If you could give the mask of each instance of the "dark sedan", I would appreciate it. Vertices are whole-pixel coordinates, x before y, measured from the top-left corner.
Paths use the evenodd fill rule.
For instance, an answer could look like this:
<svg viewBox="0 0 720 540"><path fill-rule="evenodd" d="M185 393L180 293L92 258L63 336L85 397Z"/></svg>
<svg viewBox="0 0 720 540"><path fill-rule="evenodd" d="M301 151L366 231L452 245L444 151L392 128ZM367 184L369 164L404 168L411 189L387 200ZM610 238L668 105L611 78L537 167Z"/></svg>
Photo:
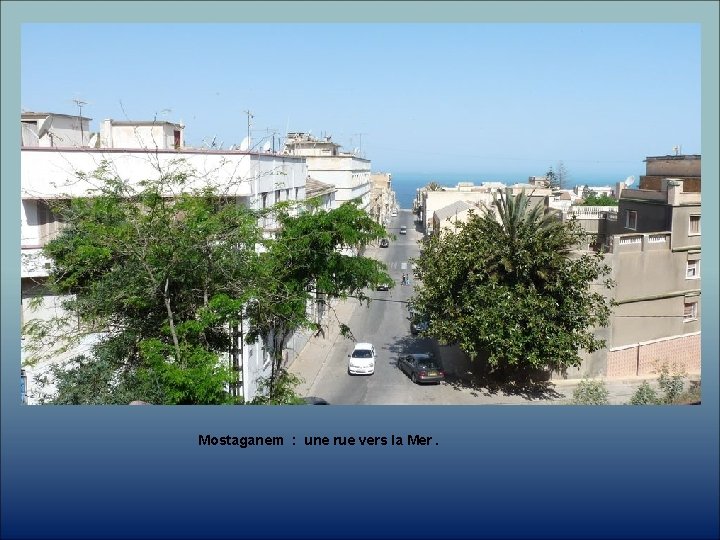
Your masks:
<svg viewBox="0 0 720 540"><path fill-rule="evenodd" d="M411 312L411 316L410 329L412 335L416 335L429 329L429 322L426 317L421 314Z"/></svg>
<svg viewBox="0 0 720 540"><path fill-rule="evenodd" d="M397 364L399 368L410 377L413 383L421 383L428 382L439 383L443 381L445 377L444 371L440 368L439 364L431 353L417 353L399 356Z"/></svg>
<svg viewBox="0 0 720 540"><path fill-rule="evenodd" d="M389 246L389 240L384 238L380 241L380 242L379 246L382 248L388 248Z"/></svg>

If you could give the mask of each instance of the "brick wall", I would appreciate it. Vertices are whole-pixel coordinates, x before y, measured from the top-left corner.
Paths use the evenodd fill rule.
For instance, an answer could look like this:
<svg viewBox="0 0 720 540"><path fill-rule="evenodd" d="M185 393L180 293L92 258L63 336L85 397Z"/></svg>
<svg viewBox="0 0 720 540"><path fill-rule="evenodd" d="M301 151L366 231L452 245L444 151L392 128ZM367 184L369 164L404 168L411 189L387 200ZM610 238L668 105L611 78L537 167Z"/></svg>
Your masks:
<svg viewBox="0 0 720 540"><path fill-rule="evenodd" d="M655 374L665 363L672 370L682 370L689 374L699 374L701 370L700 333L661 339L650 342L643 342L633 346L608 351L606 377L617 377Z"/></svg>

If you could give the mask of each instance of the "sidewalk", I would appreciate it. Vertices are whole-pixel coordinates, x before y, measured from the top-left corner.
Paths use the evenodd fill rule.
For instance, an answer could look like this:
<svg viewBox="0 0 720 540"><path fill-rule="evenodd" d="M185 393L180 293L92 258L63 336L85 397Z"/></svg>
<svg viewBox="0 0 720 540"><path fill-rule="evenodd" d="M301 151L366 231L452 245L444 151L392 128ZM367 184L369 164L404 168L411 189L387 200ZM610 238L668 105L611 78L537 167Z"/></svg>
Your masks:
<svg viewBox="0 0 720 540"><path fill-rule="evenodd" d="M300 377L304 382L298 386L297 393L302 396L312 396L311 392L318 374L326 362L332 350L345 339L340 333L339 323L348 323L355 309L359 305L356 299L334 301L334 312L330 309L323 324L324 333L313 335L289 367L289 372Z"/></svg>

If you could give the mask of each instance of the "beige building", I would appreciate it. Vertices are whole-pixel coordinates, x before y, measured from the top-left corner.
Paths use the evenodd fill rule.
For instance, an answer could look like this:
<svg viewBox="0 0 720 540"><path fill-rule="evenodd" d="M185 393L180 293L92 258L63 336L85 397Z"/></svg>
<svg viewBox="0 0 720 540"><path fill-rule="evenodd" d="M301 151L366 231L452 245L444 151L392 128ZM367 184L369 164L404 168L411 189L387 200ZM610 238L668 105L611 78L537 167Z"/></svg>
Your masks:
<svg viewBox="0 0 720 540"><path fill-rule="evenodd" d="M442 234L445 230L454 233L458 232L459 224L467 222L472 212L476 215L486 211L486 209L477 205L464 201L457 201L449 205L434 212L433 217L433 230L435 234Z"/></svg>
<svg viewBox="0 0 720 540"><path fill-rule="evenodd" d="M394 191L392 189L392 173L380 172L378 173L372 173L370 177L372 185L371 192L371 200L368 211L373 218L379 223L384 224L388 222L392 210L397 209L397 204Z"/></svg>
<svg viewBox="0 0 720 540"><path fill-rule="evenodd" d="M605 225L607 233L603 246L606 262L612 269L612 278L617 284L609 294L616 303L609 327L598 331L598 335L606 339L607 349L588 356L581 370L583 375L627 376L650 374L666 364L672 368L674 364L690 373L700 373L701 285L701 221L700 156L663 156L647 158L647 175L641 178L639 189L621 189L618 212L608 212ZM673 176L663 178L663 172Z"/></svg>

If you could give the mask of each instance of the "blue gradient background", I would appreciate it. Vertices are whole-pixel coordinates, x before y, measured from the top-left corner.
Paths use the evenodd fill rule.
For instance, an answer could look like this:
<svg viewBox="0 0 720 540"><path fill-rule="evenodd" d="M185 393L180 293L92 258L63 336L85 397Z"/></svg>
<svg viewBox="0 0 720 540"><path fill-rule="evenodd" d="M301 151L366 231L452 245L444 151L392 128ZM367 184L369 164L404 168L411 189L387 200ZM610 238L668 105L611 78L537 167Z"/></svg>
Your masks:
<svg viewBox="0 0 720 540"><path fill-rule="evenodd" d="M703 404L698 407L346 407L22 407L18 401L19 329L19 153L16 148L19 90L11 85L19 70L19 34L22 21L100 21L277 20L282 12L286 20L337 21L521 21L573 21L696 22L703 27L703 171L706 201L718 201L718 7L716 3L573 3L441 4L343 3L334 11L336 4L130 3L55 3L43 6L2 2L2 307L1 344L2 538L483 538L714 538L718 536L718 207L706 205L703 220ZM440 444L426 447L304 447L304 435L400 435L429 434ZM279 435L289 439L284 447L235 448L198 446L198 434ZM68 59L68 69L82 69L82 59Z"/></svg>

